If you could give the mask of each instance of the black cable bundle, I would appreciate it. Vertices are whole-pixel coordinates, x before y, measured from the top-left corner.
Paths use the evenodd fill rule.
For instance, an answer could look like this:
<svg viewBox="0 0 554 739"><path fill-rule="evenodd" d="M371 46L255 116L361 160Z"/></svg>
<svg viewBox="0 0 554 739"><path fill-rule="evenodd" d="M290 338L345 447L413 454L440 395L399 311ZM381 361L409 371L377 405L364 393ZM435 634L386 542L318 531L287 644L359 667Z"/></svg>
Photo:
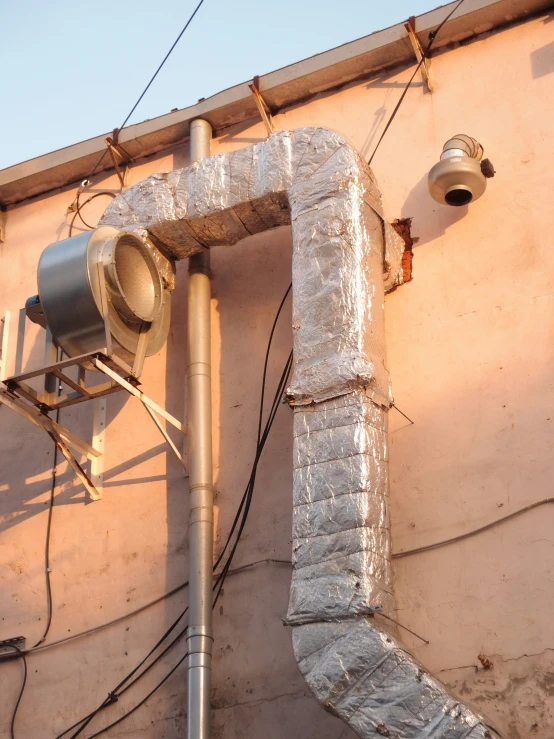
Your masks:
<svg viewBox="0 0 554 739"><path fill-rule="evenodd" d="M292 369L293 353L289 354L276 389L269 414L263 429L263 408L269 359L274 333L285 302L292 288L292 283L287 289L277 311L269 337L264 363L260 401L256 449L252 470L232 525L223 548L214 565L215 582L213 588L215 594L213 604L214 608L218 600L245 527L253 496L258 465L265 445L270 433ZM178 617L135 668L111 691L103 702L93 711L60 734L55 739L61 739L74 730L69 739L74 739L79 736L95 717L102 711L117 701L119 697L132 687L137 682L166 654L177 644L187 631L186 625L173 639L138 675L136 674L176 628L188 610L188 606ZM185 660L189 653L185 653L173 667L141 701L118 719L93 734L89 735L88 739L94 739L125 720L145 703L169 678ZM234 537L234 542L221 570L216 577L215 572L223 560Z"/></svg>

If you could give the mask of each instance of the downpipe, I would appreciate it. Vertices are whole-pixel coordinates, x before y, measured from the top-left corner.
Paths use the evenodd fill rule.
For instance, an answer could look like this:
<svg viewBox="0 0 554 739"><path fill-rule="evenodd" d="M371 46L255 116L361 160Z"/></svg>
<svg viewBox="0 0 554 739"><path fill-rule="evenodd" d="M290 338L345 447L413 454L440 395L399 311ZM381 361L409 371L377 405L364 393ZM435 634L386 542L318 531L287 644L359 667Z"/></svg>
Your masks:
<svg viewBox="0 0 554 739"><path fill-rule="evenodd" d="M187 635L188 653L188 739L208 739L211 735L210 717L211 669L213 637L212 617L213 555L213 477L212 452L211 346L210 305L211 301L210 262L209 249L189 257L188 326L188 366L187 370L190 509L189 520L189 623ZM198 119L191 122L190 141L191 163L210 156L211 127L206 121Z"/></svg>

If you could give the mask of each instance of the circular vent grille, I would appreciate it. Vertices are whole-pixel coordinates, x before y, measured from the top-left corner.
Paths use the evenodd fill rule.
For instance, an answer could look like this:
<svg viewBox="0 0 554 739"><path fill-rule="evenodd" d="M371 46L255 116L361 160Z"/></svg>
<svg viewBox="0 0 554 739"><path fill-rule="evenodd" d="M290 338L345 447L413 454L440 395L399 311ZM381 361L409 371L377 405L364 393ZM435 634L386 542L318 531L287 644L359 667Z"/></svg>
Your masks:
<svg viewBox="0 0 554 739"><path fill-rule="evenodd" d="M142 320L151 322L157 314L160 308L161 296L161 287L159 275L156 265L149 251L138 237L129 234L125 234L116 240L114 251L114 261L117 280L122 296L133 315Z"/></svg>

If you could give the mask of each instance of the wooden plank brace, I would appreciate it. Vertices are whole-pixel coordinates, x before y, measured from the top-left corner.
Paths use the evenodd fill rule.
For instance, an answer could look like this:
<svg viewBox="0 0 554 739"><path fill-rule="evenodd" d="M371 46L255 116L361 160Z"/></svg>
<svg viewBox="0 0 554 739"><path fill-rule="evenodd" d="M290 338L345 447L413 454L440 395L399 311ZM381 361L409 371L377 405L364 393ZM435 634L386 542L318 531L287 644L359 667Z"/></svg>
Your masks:
<svg viewBox="0 0 554 739"><path fill-rule="evenodd" d="M429 92L433 92L433 87L431 79L430 63L430 59L425 56L425 53L415 32L415 17L411 16L405 26L406 30L416 58L418 62L422 62L421 67L421 73L423 80L426 85Z"/></svg>

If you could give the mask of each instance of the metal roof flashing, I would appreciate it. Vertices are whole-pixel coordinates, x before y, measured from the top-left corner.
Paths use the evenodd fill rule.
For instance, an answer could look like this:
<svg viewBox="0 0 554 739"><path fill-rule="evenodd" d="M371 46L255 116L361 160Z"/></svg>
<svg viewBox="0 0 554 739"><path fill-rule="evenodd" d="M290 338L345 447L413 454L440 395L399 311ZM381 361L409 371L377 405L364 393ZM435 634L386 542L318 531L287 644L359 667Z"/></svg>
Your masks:
<svg viewBox="0 0 554 739"><path fill-rule="evenodd" d="M386 68L402 65L415 58L403 20L398 24L259 77L259 86L265 100L271 109L281 110L303 102L318 94L335 89ZM191 120L201 117L209 121L215 133L258 116L258 110L247 81L220 92L191 106L124 128L118 139L133 160L156 153L187 139ZM105 134L0 170L0 207L5 207L79 181L89 174L106 147ZM469 40L477 36L530 17L552 6L552 0L467 0L445 25L434 46L435 51L456 42ZM455 3L439 7L416 18L416 31L423 48L427 44L429 33L438 26ZM98 171L111 170L113 166L109 156Z"/></svg>

